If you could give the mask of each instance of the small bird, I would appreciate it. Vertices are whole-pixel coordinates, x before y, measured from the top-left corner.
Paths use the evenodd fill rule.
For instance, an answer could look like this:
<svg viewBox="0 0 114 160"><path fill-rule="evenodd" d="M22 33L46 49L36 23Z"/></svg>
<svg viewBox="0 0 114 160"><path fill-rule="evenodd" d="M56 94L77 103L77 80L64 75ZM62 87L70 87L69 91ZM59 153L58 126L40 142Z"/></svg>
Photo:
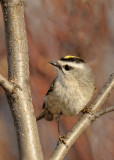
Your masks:
<svg viewBox="0 0 114 160"><path fill-rule="evenodd" d="M87 63L85 61L78 57L74 56L66 56L55 62L50 62L50 64L51 64L57 68L58 74L58 75L51 85L45 97L44 96L43 111L36 119L36 120L40 120L40 119L44 118L48 121L54 120L53 119L54 115L61 116L73 116L77 115L80 111L82 111L87 104L90 100L94 92L95 88L95 82L93 73L91 69Z"/></svg>

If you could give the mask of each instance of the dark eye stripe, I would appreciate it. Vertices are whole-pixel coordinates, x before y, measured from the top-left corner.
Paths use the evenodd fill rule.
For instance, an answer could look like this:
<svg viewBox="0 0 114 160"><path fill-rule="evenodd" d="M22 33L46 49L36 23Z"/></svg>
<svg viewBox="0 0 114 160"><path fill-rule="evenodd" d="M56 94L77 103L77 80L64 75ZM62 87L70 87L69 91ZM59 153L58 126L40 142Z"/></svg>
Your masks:
<svg viewBox="0 0 114 160"><path fill-rule="evenodd" d="M72 70L74 68L68 65L65 65L64 68L66 71Z"/></svg>

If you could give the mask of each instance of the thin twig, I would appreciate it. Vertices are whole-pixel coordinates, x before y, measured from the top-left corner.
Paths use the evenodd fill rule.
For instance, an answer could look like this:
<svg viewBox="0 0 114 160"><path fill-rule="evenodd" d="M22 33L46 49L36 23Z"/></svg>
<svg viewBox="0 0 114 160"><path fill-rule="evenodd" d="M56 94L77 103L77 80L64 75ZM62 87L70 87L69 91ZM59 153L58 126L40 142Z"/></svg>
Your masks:
<svg viewBox="0 0 114 160"><path fill-rule="evenodd" d="M50 159L48 160L62 160L70 148L75 142L78 138L86 129L93 121L92 121L94 114L95 113L100 110L101 107L109 96L111 92L114 87L114 74L112 74L109 78L108 80L99 93L90 106L90 108L93 113L92 115L88 113L85 113L73 127L67 134L65 140L66 143L68 147L67 148L64 144L60 143L59 144L56 148L55 150L50 157Z"/></svg>
<svg viewBox="0 0 114 160"><path fill-rule="evenodd" d="M99 118L103 115L112 111L114 111L114 106L109 106L111 107L104 108L99 111L95 113L93 117L94 119Z"/></svg>
<svg viewBox="0 0 114 160"><path fill-rule="evenodd" d="M6 91L10 93L12 93L13 88L13 84L10 82L0 74L0 86Z"/></svg>

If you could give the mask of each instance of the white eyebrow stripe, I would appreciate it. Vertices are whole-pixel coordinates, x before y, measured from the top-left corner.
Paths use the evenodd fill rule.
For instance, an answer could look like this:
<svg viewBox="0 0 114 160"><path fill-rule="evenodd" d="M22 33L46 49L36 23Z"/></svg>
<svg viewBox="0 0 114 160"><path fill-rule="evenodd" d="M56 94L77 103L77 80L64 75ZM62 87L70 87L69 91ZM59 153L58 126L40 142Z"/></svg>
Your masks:
<svg viewBox="0 0 114 160"><path fill-rule="evenodd" d="M84 66L83 63L76 63L63 61L58 61L59 64L63 66L66 65L68 65L72 67L78 68L82 68L83 70Z"/></svg>

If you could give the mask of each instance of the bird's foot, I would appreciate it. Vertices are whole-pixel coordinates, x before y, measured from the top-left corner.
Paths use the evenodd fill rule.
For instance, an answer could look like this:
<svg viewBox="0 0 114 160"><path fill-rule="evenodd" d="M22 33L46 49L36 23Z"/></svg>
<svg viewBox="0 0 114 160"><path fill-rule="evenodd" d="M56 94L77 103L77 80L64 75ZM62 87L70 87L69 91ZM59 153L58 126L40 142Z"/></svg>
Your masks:
<svg viewBox="0 0 114 160"><path fill-rule="evenodd" d="M92 115L93 113L89 107L87 107L82 110L83 115L84 113L88 113Z"/></svg>
<svg viewBox="0 0 114 160"><path fill-rule="evenodd" d="M60 134L59 139L60 143L61 141L68 149L68 146L65 141L64 138L67 136L65 135L61 136Z"/></svg>

